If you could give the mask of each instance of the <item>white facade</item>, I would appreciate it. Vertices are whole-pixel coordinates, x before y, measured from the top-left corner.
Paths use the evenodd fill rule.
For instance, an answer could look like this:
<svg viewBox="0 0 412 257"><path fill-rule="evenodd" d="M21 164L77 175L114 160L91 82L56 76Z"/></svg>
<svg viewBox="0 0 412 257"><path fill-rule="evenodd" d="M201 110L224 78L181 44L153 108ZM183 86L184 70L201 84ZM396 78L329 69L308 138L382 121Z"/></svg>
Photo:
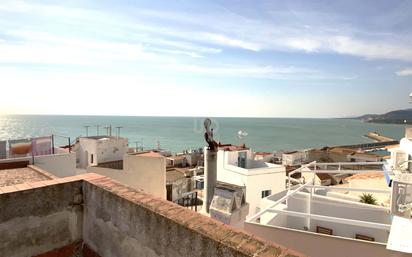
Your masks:
<svg viewBox="0 0 412 257"><path fill-rule="evenodd" d="M285 169L282 165L277 165L254 160L251 150L245 149L246 150L232 151L219 150L217 154L217 180L223 182L246 187L246 200L249 204L249 217L258 211L259 203L263 195L265 197L271 194L284 190L286 180Z"/></svg>
<svg viewBox="0 0 412 257"><path fill-rule="evenodd" d="M79 139L79 145L78 150L76 150L78 160L78 164L80 168L87 168L85 167L96 165L100 163L112 161L122 160L124 155L128 152L128 142L127 138L116 137L102 136L94 136L92 137L83 137Z"/></svg>
<svg viewBox="0 0 412 257"><path fill-rule="evenodd" d="M306 154L303 152L299 151L296 151L292 152L282 153L282 164L290 166L299 165L303 162L304 162L306 158Z"/></svg>

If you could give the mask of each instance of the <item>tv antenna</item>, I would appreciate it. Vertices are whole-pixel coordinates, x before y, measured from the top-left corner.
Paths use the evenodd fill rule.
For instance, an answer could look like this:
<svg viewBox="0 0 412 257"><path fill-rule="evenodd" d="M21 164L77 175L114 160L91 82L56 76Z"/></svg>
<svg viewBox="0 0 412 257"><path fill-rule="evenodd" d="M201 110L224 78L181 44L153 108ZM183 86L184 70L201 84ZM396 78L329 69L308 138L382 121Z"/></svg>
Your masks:
<svg viewBox="0 0 412 257"><path fill-rule="evenodd" d="M213 138L213 134L212 121L208 118L207 117L204 121L204 125L205 131L204 137L209 146L209 150L210 150L216 153L218 144Z"/></svg>
<svg viewBox="0 0 412 257"><path fill-rule="evenodd" d="M116 137L119 138L120 136L120 132L121 128L124 128L121 126L116 127L117 131L116 132Z"/></svg>
<svg viewBox="0 0 412 257"><path fill-rule="evenodd" d="M86 125L88 126L84 126L84 127L86 130L86 137L88 137L88 130L90 126Z"/></svg>
<svg viewBox="0 0 412 257"><path fill-rule="evenodd" d="M96 135L99 136L99 127L102 125L95 125L96 127Z"/></svg>
<svg viewBox="0 0 412 257"><path fill-rule="evenodd" d="M109 130L110 128L111 127L107 126L103 128L106 129L106 135L109 136Z"/></svg>

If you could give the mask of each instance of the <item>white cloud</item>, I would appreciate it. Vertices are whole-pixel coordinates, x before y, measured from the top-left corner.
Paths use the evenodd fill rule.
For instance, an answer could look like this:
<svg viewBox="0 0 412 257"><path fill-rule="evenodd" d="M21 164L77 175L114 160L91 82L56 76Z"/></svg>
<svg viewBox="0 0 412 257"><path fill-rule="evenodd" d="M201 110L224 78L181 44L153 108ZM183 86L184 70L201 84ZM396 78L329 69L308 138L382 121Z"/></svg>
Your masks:
<svg viewBox="0 0 412 257"><path fill-rule="evenodd" d="M341 54L346 54L358 56L363 57L370 59L391 59L408 61L412 61L412 48L398 44L398 45L385 42L371 42L359 40L344 36L337 36L339 37L334 37L329 40L330 42L329 46L331 50Z"/></svg>
<svg viewBox="0 0 412 257"><path fill-rule="evenodd" d="M391 34L380 32L373 33L344 25L328 17L327 24L321 23L323 15L309 12L310 16L303 12L285 13L275 13L282 18L278 24L262 19L244 17L228 11L220 10L214 13L206 12L194 15L190 13L151 10L143 9L134 9L133 13L139 14L133 17L129 17L116 12L94 11L78 8L26 3L19 1L0 5L0 10L14 11L40 14L46 17L63 17L69 22L85 24L86 28L90 24L101 24L99 33L105 34L105 27L123 31L127 34L131 31L147 33L146 42L159 48L165 48L164 52L187 55L193 57L199 57L205 54L214 54L222 52L220 48L202 46L201 44L238 48L257 52L262 50L320 52L330 52L345 55L359 56L368 59L386 59L408 61L412 61L412 47L403 43L408 41L400 40L402 35ZM304 25L296 25L295 19L305 21ZM167 36L185 40L183 41L166 39ZM357 37L352 33L356 32Z"/></svg>
<svg viewBox="0 0 412 257"><path fill-rule="evenodd" d="M146 53L143 49L141 45L136 45L120 43L112 43L95 41L81 42L70 41L60 44L55 44L51 43L45 44L41 42L32 42L21 44L0 43L0 63L27 63L50 64L66 64L87 65L98 64L103 62L118 61L128 61L143 60L150 61L157 57L150 53Z"/></svg>
<svg viewBox="0 0 412 257"><path fill-rule="evenodd" d="M201 39L210 43L215 43L215 44L228 46L240 48L253 51L257 51L261 50L261 47L256 43L238 39L224 35L220 34L212 33L199 33L197 39Z"/></svg>
<svg viewBox="0 0 412 257"><path fill-rule="evenodd" d="M318 51L321 47L322 43L319 40L308 38L303 37L299 38L300 37L296 38L286 39L284 42L286 46L296 49L303 50L307 52L313 52Z"/></svg>
<svg viewBox="0 0 412 257"><path fill-rule="evenodd" d="M246 77L263 78L283 78L287 76L296 75L305 75L307 76L318 73L318 71L299 67L289 66L282 67L247 65L249 66L229 65L224 66L222 65L215 65L211 66L205 65L200 66L198 65L183 65L175 65L169 68L178 71L189 73L195 73L207 75L220 76Z"/></svg>
<svg viewBox="0 0 412 257"><path fill-rule="evenodd" d="M179 49L187 50L189 51L203 53L217 54L222 52L222 49L217 48L207 47L189 42L185 41L172 40L159 38L157 37L151 37L146 35L143 37L137 37L140 39L145 43L149 43L150 44L163 46L172 47Z"/></svg>
<svg viewBox="0 0 412 257"><path fill-rule="evenodd" d="M401 76L412 76L412 68L407 68L403 69L399 71L396 72L396 75Z"/></svg>

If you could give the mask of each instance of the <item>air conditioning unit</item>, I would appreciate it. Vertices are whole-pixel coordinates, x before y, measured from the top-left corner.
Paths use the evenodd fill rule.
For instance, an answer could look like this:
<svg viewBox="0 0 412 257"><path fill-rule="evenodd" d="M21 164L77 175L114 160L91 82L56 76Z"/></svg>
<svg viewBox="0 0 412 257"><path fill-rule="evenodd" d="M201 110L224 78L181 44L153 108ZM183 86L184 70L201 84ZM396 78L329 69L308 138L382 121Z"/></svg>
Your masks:
<svg viewBox="0 0 412 257"><path fill-rule="evenodd" d="M391 203L391 213L396 216L407 218L411 218L412 202L412 174L397 174L394 179L392 184Z"/></svg>

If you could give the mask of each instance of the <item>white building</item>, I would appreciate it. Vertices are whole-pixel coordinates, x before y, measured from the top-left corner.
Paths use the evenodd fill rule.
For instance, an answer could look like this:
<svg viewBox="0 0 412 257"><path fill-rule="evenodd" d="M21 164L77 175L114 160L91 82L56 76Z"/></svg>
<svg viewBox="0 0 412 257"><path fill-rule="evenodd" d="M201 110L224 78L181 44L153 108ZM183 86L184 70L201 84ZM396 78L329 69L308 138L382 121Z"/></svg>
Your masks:
<svg viewBox="0 0 412 257"><path fill-rule="evenodd" d="M247 148L229 145L219 147L217 155L217 180L223 182L240 186L245 186L246 190L245 194L246 200L249 204L249 216L255 214L258 210L260 200L267 196L285 189L285 184L286 178L284 166L254 160L254 157L251 150Z"/></svg>
<svg viewBox="0 0 412 257"><path fill-rule="evenodd" d="M293 151L291 152L286 152L282 154L282 165L293 166L302 164L305 160L306 159L306 155L304 152L300 151Z"/></svg>
<svg viewBox="0 0 412 257"><path fill-rule="evenodd" d="M79 138L78 146L76 148L77 159L78 163L78 167L82 168L86 168L90 166L96 165L100 163L112 161L122 160L124 155L128 152L128 140L127 138L107 136L92 136L88 137L83 137Z"/></svg>
<svg viewBox="0 0 412 257"><path fill-rule="evenodd" d="M405 137L400 140L399 147L393 148L389 150L391 153L391 158L388 162L388 166L387 168L393 172L398 173L403 173L408 172L409 174L412 170L411 159L412 161L412 126L406 126L405 131Z"/></svg>

